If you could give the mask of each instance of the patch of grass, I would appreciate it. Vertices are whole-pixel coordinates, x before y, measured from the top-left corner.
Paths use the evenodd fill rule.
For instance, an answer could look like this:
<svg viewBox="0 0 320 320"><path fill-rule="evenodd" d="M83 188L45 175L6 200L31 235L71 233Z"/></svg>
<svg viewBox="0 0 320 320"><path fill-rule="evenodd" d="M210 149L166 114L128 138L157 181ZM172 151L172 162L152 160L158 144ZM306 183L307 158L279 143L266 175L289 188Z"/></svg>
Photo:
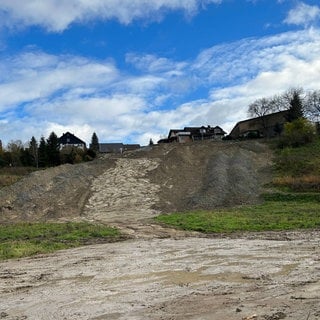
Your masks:
<svg viewBox="0 0 320 320"><path fill-rule="evenodd" d="M282 202L297 202L301 204L308 202L313 202L320 203L320 193L287 193L273 192L271 193L266 193L262 195L262 196L265 201Z"/></svg>
<svg viewBox="0 0 320 320"><path fill-rule="evenodd" d="M279 189L297 192L320 191L320 138L317 138L314 142L301 146L297 148L289 147L282 149L275 150L274 166L275 170L275 176L273 180L273 185Z"/></svg>
<svg viewBox="0 0 320 320"><path fill-rule="evenodd" d="M0 188L3 187L8 186L15 183L16 182L26 175L30 174L32 172L37 170L36 168L30 167L2 167L4 168L0 168Z"/></svg>
<svg viewBox="0 0 320 320"><path fill-rule="evenodd" d="M293 194L281 195L279 194L273 195L266 195L267 200L262 205L246 206L214 211L202 211L183 213L176 213L168 215L161 215L155 218L159 222L164 223L180 229L198 231L206 233L227 233L243 231L273 231L318 228L320 227L320 208L319 195L291 195Z"/></svg>
<svg viewBox="0 0 320 320"><path fill-rule="evenodd" d="M70 248L95 242L116 240L120 238L120 234L117 229L101 225L83 222L79 223L25 223L5 225L0 225L0 260L14 258L19 258L42 253L49 253L57 250Z"/></svg>

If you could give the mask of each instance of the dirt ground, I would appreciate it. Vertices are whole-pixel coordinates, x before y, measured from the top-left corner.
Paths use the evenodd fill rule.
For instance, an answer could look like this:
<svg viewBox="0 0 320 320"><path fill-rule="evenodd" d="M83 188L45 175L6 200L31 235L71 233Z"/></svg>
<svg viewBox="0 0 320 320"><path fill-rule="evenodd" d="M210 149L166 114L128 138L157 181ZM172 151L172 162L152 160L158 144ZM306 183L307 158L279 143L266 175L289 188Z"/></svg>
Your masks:
<svg viewBox="0 0 320 320"><path fill-rule="evenodd" d="M190 145L167 145L150 148L120 156L106 156L92 163L54 168L34 173L10 187L0 190L0 220L3 224L9 221L68 220L77 221L82 220L97 221L119 227L130 239L118 243L98 244L25 259L0 262L0 319L12 320L33 319L160 319L166 320L191 319L254 319L273 320L282 319L309 320L320 319L320 231L255 233L212 236L184 232L162 227L151 221L156 214L196 208L204 209L258 202L262 187L270 178L270 167L272 155L265 145L257 142L243 143L227 143L205 142Z"/></svg>

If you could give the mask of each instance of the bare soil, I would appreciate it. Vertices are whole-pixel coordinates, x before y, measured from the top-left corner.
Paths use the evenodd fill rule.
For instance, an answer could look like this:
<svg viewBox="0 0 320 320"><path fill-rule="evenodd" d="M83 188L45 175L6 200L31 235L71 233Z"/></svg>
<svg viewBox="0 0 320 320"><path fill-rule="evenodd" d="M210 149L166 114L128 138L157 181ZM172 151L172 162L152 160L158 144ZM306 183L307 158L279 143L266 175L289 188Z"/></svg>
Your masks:
<svg viewBox="0 0 320 320"><path fill-rule="evenodd" d="M208 209L259 202L259 195L271 177L272 154L266 145L258 142L224 143L211 141L185 145L161 145L118 156L107 155L94 162L77 165L68 165L36 172L9 187L0 190L0 223L23 221L78 221L83 220L96 221L119 227L129 239L120 243L97 244L36 257L0 262L0 319L175 319L262 319L267 320L286 319L309 320L320 319L320 231L255 233L205 236L201 234L178 231L155 224L152 219L156 214L195 209Z"/></svg>

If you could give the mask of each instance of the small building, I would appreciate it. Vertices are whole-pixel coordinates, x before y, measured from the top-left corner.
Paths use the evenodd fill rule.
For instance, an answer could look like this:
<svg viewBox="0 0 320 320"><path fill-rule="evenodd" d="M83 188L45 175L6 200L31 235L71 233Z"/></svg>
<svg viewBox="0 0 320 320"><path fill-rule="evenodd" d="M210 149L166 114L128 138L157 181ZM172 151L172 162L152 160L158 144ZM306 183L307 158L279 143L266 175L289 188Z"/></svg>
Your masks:
<svg viewBox="0 0 320 320"><path fill-rule="evenodd" d="M87 149L86 148L86 143L71 133L69 132L65 132L58 140L60 145L60 149L62 149L66 147L72 147L79 148L83 150Z"/></svg>
<svg viewBox="0 0 320 320"><path fill-rule="evenodd" d="M230 133L230 137L234 139L245 138L250 136L255 137L264 137L271 138L279 135L283 130L284 125L287 121L288 111L286 110L259 117L253 118L238 122L235 126Z"/></svg>
<svg viewBox="0 0 320 320"><path fill-rule="evenodd" d="M160 143L167 143L176 142L183 143L195 141L200 140L221 140L225 136L226 132L222 128L218 126L214 127L208 126L203 126L201 127L186 127L183 129L172 129L169 131L168 138L162 139L157 142Z"/></svg>
<svg viewBox="0 0 320 320"><path fill-rule="evenodd" d="M169 131L168 138L168 142L180 142L178 143L192 142L192 139L191 132L178 129L172 129Z"/></svg>
<svg viewBox="0 0 320 320"><path fill-rule="evenodd" d="M130 151L135 150L140 148L140 145L138 144L132 144L114 143L99 143L99 152L102 153L111 153L120 154L126 151Z"/></svg>

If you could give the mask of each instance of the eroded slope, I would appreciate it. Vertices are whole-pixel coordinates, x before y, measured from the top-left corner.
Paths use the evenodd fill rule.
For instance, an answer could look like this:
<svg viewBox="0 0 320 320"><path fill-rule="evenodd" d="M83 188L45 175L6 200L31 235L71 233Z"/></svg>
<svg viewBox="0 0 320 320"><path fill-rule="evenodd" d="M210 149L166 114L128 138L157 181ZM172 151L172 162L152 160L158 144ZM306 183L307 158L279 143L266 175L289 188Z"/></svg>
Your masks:
<svg viewBox="0 0 320 320"><path fill-rule="evenodd" d="M120 223L124 221L128 223L140 222L162 212L197 209L210 209L222 206L256 202L263 183L270 179L268 172L272 155L267 146L258 142L247 142L237 143L207 141L183 145L177 144L160 145L115 157L107 155L94 162L75 165L65 165L33 173L11 186L0 190L0 221L20 221L55 220L59 219L68 220L86 219Z"/></svg>

